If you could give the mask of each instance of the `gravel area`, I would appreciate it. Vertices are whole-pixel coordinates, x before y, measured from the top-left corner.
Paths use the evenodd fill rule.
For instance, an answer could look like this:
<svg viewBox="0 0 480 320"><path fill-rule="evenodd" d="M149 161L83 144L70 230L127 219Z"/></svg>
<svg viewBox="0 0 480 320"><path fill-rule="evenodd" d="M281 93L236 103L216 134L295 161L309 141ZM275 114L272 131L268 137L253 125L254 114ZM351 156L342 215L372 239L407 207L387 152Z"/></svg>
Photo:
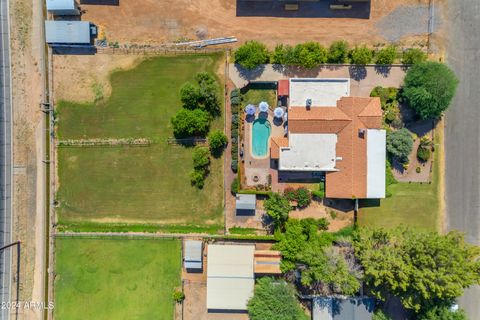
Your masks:
<svg viewBox="0 0 480 320"><path fill-rule="evenodd" d="M428 6L421 5L417 6L401 6L392 11L391 13L384 17L376 23L376 27L382 37L389 41L397 41L406 36L410 36L419 35L431 32L435 32L440 26L440 6L433 6L431 10ZM432 22L429 22L429 15L433 16ZM431 26L431 30L429 30L429 23Z"/></svg>

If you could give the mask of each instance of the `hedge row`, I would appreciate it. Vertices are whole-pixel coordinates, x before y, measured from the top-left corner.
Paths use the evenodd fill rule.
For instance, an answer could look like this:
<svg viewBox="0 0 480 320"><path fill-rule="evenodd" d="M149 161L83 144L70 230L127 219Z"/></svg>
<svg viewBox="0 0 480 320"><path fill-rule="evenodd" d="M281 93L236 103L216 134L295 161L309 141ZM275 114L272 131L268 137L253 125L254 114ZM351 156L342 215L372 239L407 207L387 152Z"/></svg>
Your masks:
<svg viewBox="0 0 480 320"><path fill-rule="evenodd" d="M239 111L241 100L241 95L239 89L235 89L230 92L231 116L231 159L232 157L231 167L232 171L236 173L238 170L238 152L239 134L240 118Z"/></svg>
<svg viewBox="0 0 480 320"><path fill-rule="evenodd" d="M331 44L328 49L316 42L307 42L294 46L278 44L273 51L268 50L264 44L256 41L247 41L235 51L235 62L247 69L254 69L259 65L269 63L294 66L300 66L306 68L314 68L326 63L341 64L349 63L359 65L363 65L373 63L380 65L389 65L395 62L397 56L401 55L401 62L404 64L414 64L420 62L425 61L427 57L425 53L420 49L412 48L405 50L400 53L395 46L391 45L385 47L379 50L372 50L364 45L351 48L346 41L337 41Z"/></svg>

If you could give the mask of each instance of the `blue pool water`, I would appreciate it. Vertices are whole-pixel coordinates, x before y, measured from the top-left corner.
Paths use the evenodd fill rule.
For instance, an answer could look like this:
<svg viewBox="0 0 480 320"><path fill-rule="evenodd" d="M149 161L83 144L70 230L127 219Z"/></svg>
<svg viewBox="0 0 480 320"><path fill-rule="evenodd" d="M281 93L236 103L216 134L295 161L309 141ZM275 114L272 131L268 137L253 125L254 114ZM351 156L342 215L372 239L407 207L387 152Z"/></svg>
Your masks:
<svg viewBox="0 0 480 320"><path fill-rule="evenodd" d="M263 157L267 156L268 152L268 143L271 130L271 126L268 120L264 119L258 119L253 122L252 133L252 152L253 156L258 157Z"/></svg>

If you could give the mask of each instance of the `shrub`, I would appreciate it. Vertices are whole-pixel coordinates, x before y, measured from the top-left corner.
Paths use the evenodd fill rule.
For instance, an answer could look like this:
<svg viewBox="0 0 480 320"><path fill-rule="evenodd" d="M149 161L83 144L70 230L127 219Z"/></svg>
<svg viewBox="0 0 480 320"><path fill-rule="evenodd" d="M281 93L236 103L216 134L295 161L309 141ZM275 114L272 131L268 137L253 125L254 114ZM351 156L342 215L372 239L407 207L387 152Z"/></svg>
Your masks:
<svg viewBox="0 0 480 320"><path fill-rule="evenodd" d="M430 149L425 147L419 146L417 150L417 157L420 161L424 162L429 160L431 153Z"/></svg>
<svg viewBox="0 0 480 320"><path fill-rule="evenodd" d="M230 101L231 105L234 105L235 106L240 104L241 102L241 98L239 97L231 97Z"/></svg>
<svg viewBox="0 0 480 320"><path fill-rule="evenodd" d="M323 199L325 196L325 184L324 182L320 182L319 185L319 189L314 191L312 191L312 195L317 198L319 199Z"/></svg>
<svg viewBox="0 0 480 320"><path fill-rule="evenodd" d="M425 53L421 50L416 48L412 48L404 51L402 55L402 63L405 64L414 64L426 61L427 57Z"/></svg>
<svg viewBox="0 0 480 320"><path fill-rule="evenodd" d="M330 215L331 219L334 219L332 220L336 219L337 215L337 212L332 210L330 211Z"/></svg>
<svg viewBox="0 0 480 320"><path fill-rule="evenodd" d="M208 149L204 147L198 146L196 146L193 151L192 156L194 168L203 168L207 167L210 163L210 159Z"/></svg>
<svg viewBox="0 0 480 320"><path fill-rule="evenodd" d="M416 173L420 173L421 171L421 167L417 166L416 169Z"/></svg>
<svg viewBox="0 0 480 320"><path fill-rule="evenodd" d="M328 62L331 63L344 63L347 61L348 55L348 43L345 41L336 41L331 44L329 48L328 57Z"/></svg>
<svg viewBox="0 0 480 320"><path fill-rule="evenodd" d="M393 110L389 110L385 112L385 120L389 123L393 122L393 120L395 120L397 116L396 112L393 111Z"/></svg>
<svg viewBox="0 0 480 320"><path fill-rule="evenodd" d="M360 65L364 65L369 63L372 61L373 55L372 50L368 49L365 45L360 47L356 47L352 50L350 52L350 57L353 64Z"/></svg>
<svg viewBox="0 0 480 320"><path fill-rule="evenodd" d="M232 171L236 173L238 170L238 161L236 160L232 160L231 165L231 167Z"/></svg>
<svg viewBox="0 0 480 320"><path fill-rule="evenodd" d="M387 46L379 51L376 55L376 59L375 60L377 64L382 65L389 65L393 63L395 59L396 55L396 48L393 46Z"/></svg>
<svg viewBox="0 0 480 320"><path fill-rule="evenodd" d="M236 50L234 54L235 62L239 64L243 67L247 69L254 69L262 64L268 63L269 59L269 53L265 45L259 42L251 40L245 43Z"/></svg>
<svg viewBox="0 0 480 320"><path fill-rule="evenodd" d="M281 227L288 218L288 215L291 209L291 207L288 199L280 194L274 192L264 203L264 208L266 212L275 222L276 227Z"/></svg>
<svg viewBox="0 0 480 320"><path fill-rule="evenodd" d="M190 178L191 184L195 186L200 189L202 189L204 186L205 180L205 176L206 174L204 169L202 168L200 169L194 169L194 170L190 172Z"/></svg>
<svg viewBox="0 0 480 320"><path fill-rule="evenodd" d="M403 91L402 95L413 110L423 119L432 119L439 118L448 107L455 93L458 84L458 80L452 70L443 64L435 62L424 62L416 64L408 70L404 83Z"/></svg>
<svg viewBox="0 0 480 320"><path fill-rule="evenodd" d="M309 190L305 188L300 188L296 189L290 188L286 188L284 191L284 197L290 201L296 201L299 208L303 208L308 206L310 204L311 200L311 194Z"/></svg>
<svg viewBox="0 0 480 320"><path fill-rule="evenodd" d="M293 65L297 64L298 60L296 54L296 53L293 47L288 45L287 45L280 44L276 46L272 55L272 63L276 64L289 65Z"/></svg>
<svg viewBox="0 0 480 320"><path fill-rule="evenodd" d="M317 221L317 225L319 230L324 231L328 230L328 229L330 222L325 218L319 218Z"/></svg>
<svg viewBox="0 0 480 320"><path fill-rule="evenodd" d="M231 192L234 196L235 195L239 192L240 186L240 182L238 177L235 177L231 184Z"/></svg>
<svg viewBox="0 0 480 320"><path fill-rule="evenodd" d="M327 53L326 49L319 44L315 42L307 42L302 44L298 44L295 48L295 53L296 59L299 65L308 68L313 68L318 66L323 63L327 62Z"/></svg>
<svg viewBox="0 0 480 320"><path fill-rule="evenodd" d="M221 152L228 142L228 139L226 135L222 132L218 130L211 132L208 137L209 147L210 147L210 151L215 154L221 153Z"/></svg>
<svg viewBox="0 0 480 320"><path fill-rule="evenodd" d="M240 97L241 93L240 94L240 89L236 88L234 89L230 92L230 97L232 98L236 97Z"/></svg>
<svg viewBox="0 0 480 320"><path fill-rule="evenodd" d="M410 133L407 129L404 128L399 130L390 132L387 135L386 148L389 153L400 161L404 163L408 160L408 157L411 151L412 151L413 141L412 137Z"/></svg>
<svg viewBox="0 0 480 320"><path fill-rule="evenodd" d="M176 291L173 292L172 296L173 300L177 303L181 303L185 298L185 296L184 292L176 290Z"/></svg>
<svg viewBox="0 0 480 320"><path fill-rule="evenodd" d="M200 109L190 110L183 108L181 108L177 113L171 120L173 128L174 135L179 138L183 138L195 136L205 136L209 130L210 122L210 117L208 113Z"/></svg>
<svg viewBox="0 0 480 320"><path fill-rule="evenodd" d="M386 109L387 105L390 104L397 103L398 88L389 87L385 87L377 86L371 91L370 96L371 97L379 97L381 102L382 108L382 109Z"/></svg>

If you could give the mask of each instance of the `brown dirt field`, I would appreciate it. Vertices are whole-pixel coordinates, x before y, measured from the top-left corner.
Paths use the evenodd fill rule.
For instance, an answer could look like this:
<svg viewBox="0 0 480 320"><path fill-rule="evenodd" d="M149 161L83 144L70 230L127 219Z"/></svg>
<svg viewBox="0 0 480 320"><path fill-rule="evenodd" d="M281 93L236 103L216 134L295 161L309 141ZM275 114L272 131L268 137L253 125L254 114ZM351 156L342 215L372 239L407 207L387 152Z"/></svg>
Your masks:
<svg viewBox="0 0 480 320"><path fill-rule="evenodd" d="M359 43L367 43L372 44L386 42L380 35L375 25L378 21L400 5L427 5L429 0L371 0L370 19L332 18L294 18L272 17L236 17L236 0L165 0L161 1L151 0L138 1L132 0L121 0L119 6L81 5L84 12L82 19L95 23L105 34L109 42L117 41L121 44L158 44L172 42L179 39L197 39L197 34L201 33L208 38L228 36L234 36L238 38L240 43L252 39L263 41L270 46L280 43L292 44L304 41L317 41L324 44L337 40L346 40L354 44Z"/></svg>
<svg viewBox="0 0 480 320"><path fill-rule="evenodd" d="M117 69L126 69L133 68L143 58L133 55L115 55L100 54L92 56L84 55L53 55L54 96L56 100L62 99L72 101L82 102L93 101L95 97L94 93L93 86L99 86L103 92L105 98L109 96L111 92L111 88L109 80L109 76L111 72Z"/></svg>
<svg viewBox="0 0 480 320"><path fill-rule="evenodd" d="M42 157L40 144L38 137L44 138L41 127L43 117L38 106L42 99L42 83L40 54L43 47L39 45L40 33L38 26L43 22L40 17L40 3L30 0L16 0L10 2L12 78L13 128L14 177L13 184L13 233L12 237L14 241L21 240L20 274L19 279L15 275L12 284L12 302L17 298L16 286L18 281L20 290L18 294L19 301L43 301L43 253L44 233L43 226L37 222L44 217L42 197L43 193L37 190L38 183L42 183L39 161ZM18 319L42 319L42 310L19 310ZM16 263L17 259L14 253L12 267L12 272L17 269Z"/></svg>

